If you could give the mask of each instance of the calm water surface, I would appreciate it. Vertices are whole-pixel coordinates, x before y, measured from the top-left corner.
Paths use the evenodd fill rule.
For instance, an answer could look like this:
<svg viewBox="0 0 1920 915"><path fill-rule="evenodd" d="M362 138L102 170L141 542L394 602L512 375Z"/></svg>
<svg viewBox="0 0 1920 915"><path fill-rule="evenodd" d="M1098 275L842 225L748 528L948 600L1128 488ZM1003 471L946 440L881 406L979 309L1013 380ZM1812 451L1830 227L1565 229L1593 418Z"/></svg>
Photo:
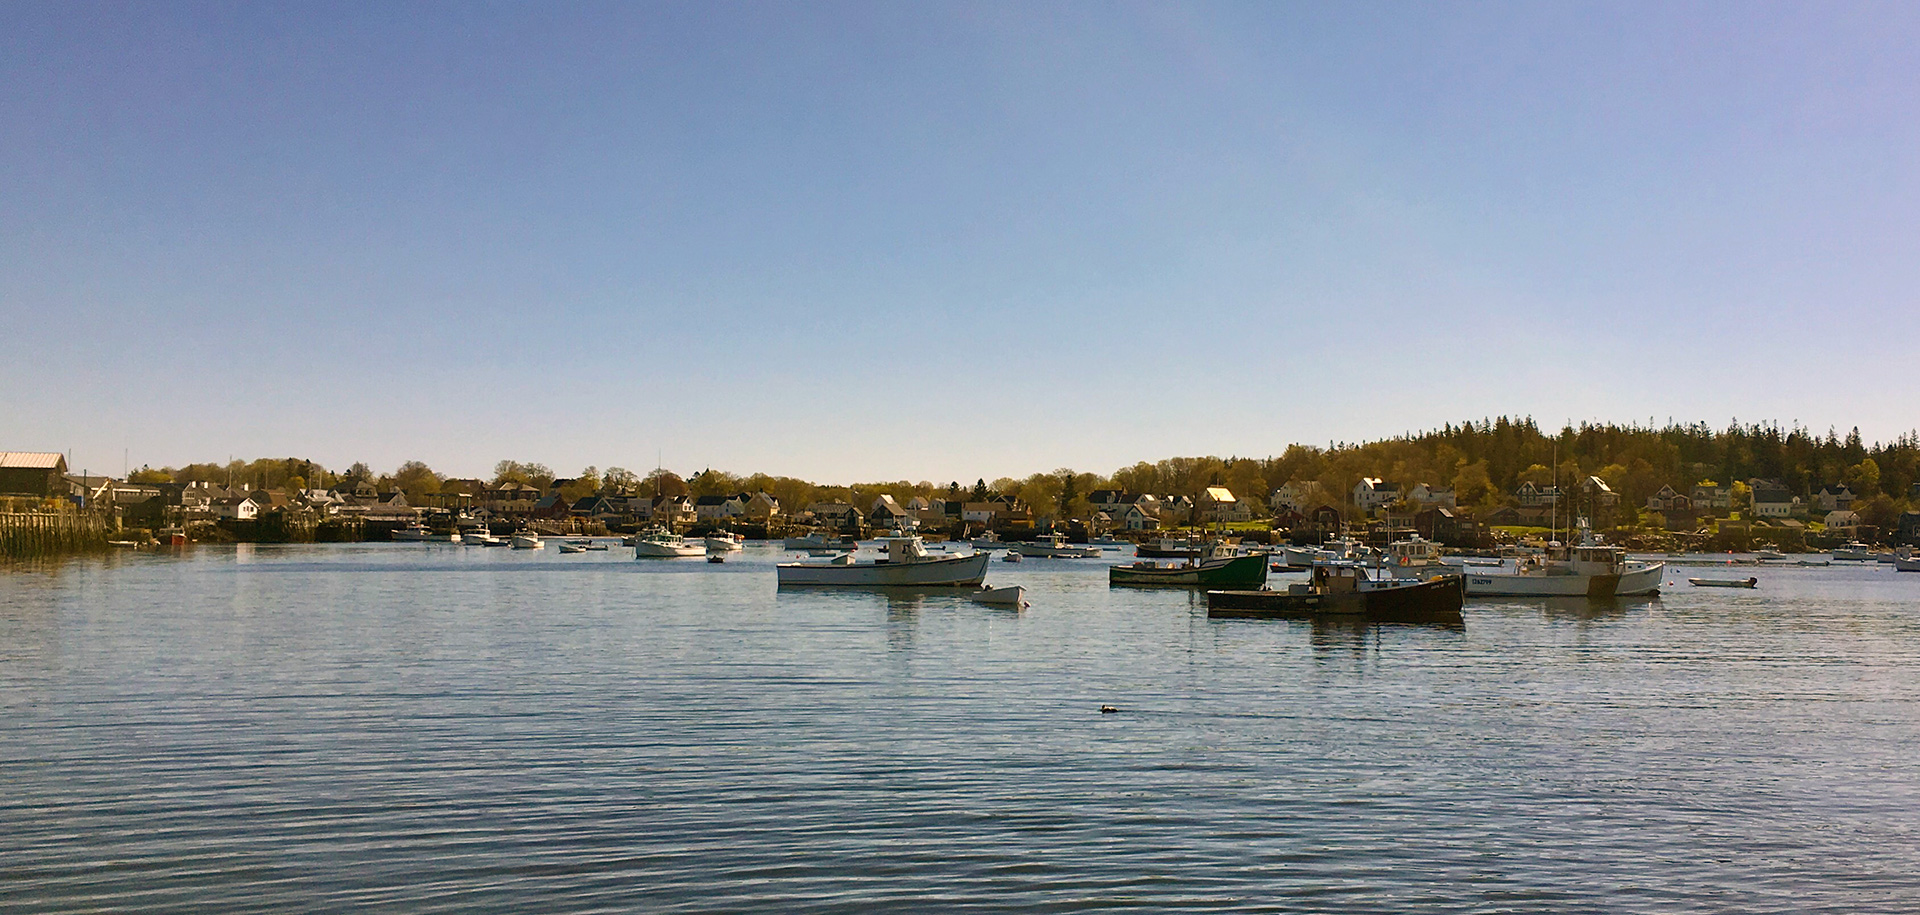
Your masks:
<svg viewBox="0 0 1920 915"><path fill-rule="evenodd" d="M0 911L735 912L1182 910L1305 912L1913 912L1920 904L1920 580L1882 566L1762 570L1757 591L1692 589L1679 568L1663 598L1602 604L1506 601L1469 604L1464 630L1211 620L1186 592L1109 590L1100 561L994 562L990 582L1027 585L1033 605L1022 613L947 597L775 591L772 548L755 547L727 564L403 544L197 548L183 555L117 555L0 572Z"/></svg>

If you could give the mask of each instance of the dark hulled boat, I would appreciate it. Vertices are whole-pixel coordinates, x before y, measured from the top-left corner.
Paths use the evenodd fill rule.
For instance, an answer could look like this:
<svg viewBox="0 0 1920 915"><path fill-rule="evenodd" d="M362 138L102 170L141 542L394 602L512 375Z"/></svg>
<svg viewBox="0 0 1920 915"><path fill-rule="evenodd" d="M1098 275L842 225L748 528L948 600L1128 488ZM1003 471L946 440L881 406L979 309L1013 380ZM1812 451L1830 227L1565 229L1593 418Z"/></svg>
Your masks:
<svg viewBox="0 0 1920 915"><path fill-rule="evenodd" d="M1268 572L1266 555L1228 556L1174 565L1163 565L1149 561L1110 567L1109 578L1111 586L1146 586L1201 587L1217 589L1257 589L1265 584Z"/></svg>
<svg viewBox="0 0 1920 915"><path fill-rule="evenodd" d="M1291 619L1344 618L1370 622L1460 625L1465 592L1463 578L1451 574L1424 580L1370 577L1371 570L1364 566L1341 563L1315 566L1311 583L1295 584L1284 590L1220 590L1207 592L1210 618L1268 618Z"/></svg>

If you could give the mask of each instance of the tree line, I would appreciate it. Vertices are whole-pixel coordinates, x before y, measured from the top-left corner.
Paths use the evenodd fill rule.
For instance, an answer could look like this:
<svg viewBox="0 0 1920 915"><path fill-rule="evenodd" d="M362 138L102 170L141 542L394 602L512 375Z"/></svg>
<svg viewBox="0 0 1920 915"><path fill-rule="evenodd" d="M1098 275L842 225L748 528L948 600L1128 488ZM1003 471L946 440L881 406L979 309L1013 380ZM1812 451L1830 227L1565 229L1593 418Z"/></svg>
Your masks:
<svg viewBox="0 0 1920 915"><path fill-rule="evenodd" d="M546 490L559 478L561 495L718 495L766 491L792 512L814 502L843 501L865 506L877 497L976 500L998 495L1019 499L1046 517L1086 517L1089 494L1101 488L1196 498L1209 486L1224 486L1264 510L1267 493L1288 482L1318 484L1328 501L1339 504L1363 477L1453 487L1461 507L1491 507L1504 503L1520 483L1569 486L1596 475L1620 494L1622 510L1630 515L1664 485L1685 492L1697 483L1741 484L1750 479L1775 480L1805 500L1825 485L1850 486L1868 523L1887 525L1910 506L1910 486L1920 478L1920 435L1910 432L1888 443L1865 444L1856 428L1843 435L1767 423L1708 425L1578 424L1547 433L1531 418L1501 417L1370 442L1291 445L1276 457L1176 457L1130 465L1105 475L1062 468L1018 478L978 479L973 483L895 480L842 485L821 484L786 476L707 469L683 477L666 469L640 475L621 467L588 467L565 479L541 463L501 460L487 486L515 482ZM407 461L389 473L376 473L362 462L337 473L307 459L279 458L139 470L132 482L211 482L250 488L308 488L366 481L382 491L401 490L413 501L468 482L449 479L421 461Z"/></svg>

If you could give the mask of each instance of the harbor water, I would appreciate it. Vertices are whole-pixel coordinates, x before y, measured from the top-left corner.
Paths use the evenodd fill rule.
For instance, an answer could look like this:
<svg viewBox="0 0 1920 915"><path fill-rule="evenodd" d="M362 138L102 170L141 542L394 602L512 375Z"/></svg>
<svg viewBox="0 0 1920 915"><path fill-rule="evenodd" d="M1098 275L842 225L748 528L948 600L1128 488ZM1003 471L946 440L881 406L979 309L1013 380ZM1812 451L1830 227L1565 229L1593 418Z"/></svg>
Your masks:
<svg viewBox="0 0 1920 915"><path fill-rule="evenodd" d="M1912 912L1920 902L1920 577L1881 566L1670 568L1661 597L1618 601L1469 600L1462 629L1210 620L1198 594L1109 588L1103 560L994 561L988 582L1027 587L1025 611L950 596L776 589L777 547L753 544L724 563L633 560L631 549L573 555L426 544L210 547L77 558L0 570L0 912L1059 912ZM1686 577L1751 576L1755 590L1690 587Z"/></svg>

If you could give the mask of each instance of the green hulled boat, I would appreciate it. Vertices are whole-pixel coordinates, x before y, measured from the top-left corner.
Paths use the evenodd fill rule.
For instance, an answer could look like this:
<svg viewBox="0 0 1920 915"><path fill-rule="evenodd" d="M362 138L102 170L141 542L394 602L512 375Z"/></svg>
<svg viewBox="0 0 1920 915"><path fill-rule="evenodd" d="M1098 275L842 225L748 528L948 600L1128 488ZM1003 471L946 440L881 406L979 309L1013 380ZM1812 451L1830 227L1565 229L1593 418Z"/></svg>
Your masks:
<svg viewBox="0 0 1920 915"><path fill-rule="evenodd" d="M1269 568L1267 555L1212 558L1178 564L1160 564L1148 561L1110 567L1109 574L1110 586L1149 586L1202 587L1212 589L1258 589L1265 584Z"/></svg>

